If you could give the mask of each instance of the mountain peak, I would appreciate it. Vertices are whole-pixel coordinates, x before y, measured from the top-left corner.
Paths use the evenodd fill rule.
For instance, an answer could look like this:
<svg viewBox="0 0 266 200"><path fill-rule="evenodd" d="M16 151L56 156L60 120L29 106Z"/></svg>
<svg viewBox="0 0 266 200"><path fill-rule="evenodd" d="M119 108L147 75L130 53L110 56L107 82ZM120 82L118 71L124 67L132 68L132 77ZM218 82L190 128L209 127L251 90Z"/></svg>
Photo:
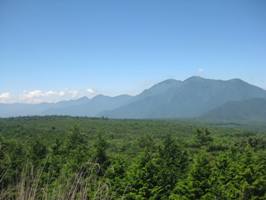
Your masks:
<svg viewBox="0 0 266 200"><path fill-rule="evenodd" d="M184 82L191 81L205 80L205 78L198 76L192 76L190 77L185 80L184 81Z"/></svg>
<svg viewBox="0 0 266 200"><path fill-rule="evenodd" d="M246 81L242 81L244 80L237 78L235 78L233 79L228 80L231 82L241 82L242 83Z"/></svg>
<svg viewBox="0 0 266 200"><path fill-rule="evenodd" d="M145 96L157 95L162 93L166 91L171 88L174 88L180 85L181 83L182 82L174 79L168 79L166 80L165 80L154 85L148 89L145 90L140 94L142 97Z"/></svg>
<svg viewBox="0 0 266 200"><path fill-rule="evenodd" d="M156 86L169 85L175 85L180 83L182 82L174 79L167 79L154 85L153 87L155 86L158 87Z"/></svg>
<svg viewBox="0 0 266 200"><path fill-rule="evenodd" d="M86 96L82 96L84 97L80 97L80 98L76 100L71 100L74 102L79 103L83 103L81 104L89 102L91 100Z"/></svg>
<svg viewBox="0 0 266 200"><path fill-rule="evenodd" d="M169 84L179 82L177 80L173 79L167 79L161 82L162 83Z"/></svg>

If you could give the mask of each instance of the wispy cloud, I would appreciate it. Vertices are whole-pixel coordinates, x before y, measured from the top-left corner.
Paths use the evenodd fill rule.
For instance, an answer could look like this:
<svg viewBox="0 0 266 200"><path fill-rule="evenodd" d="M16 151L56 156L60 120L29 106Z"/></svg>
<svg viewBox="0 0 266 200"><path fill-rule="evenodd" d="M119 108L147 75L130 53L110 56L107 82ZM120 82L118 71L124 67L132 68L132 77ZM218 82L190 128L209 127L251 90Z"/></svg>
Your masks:
<svg viewBox="0 0 266 200"><path fill-rule="evenodd" d="M88 93L92 94L96 93L95 92L93 89L89 88L87 90Z"/></svg>
<svg viewBox="0 0 266 200"><path fill-rule="evenodd" d="M4 93L0 93L0 101L1 103L5 103L9 101L11 97L11 96L10 92L2 92Z"/></svg>
<svg viewBox="0 0 266 200"><path fill-rule="evenodd" d="M11 94L10 92L6 92L0 93L0 103L12 103L16 102L27 103L32 103L53 102L57 102L63 100L67 100L74 99L85 96L90 97L94 97L97 93L96 91L90 88L90 89L77 90L73 89L53 90L41 90L39 89L27 91L26 90L19 94Z"/></svg>
<svg viewBox="0 0 266 200"><path fill-rule="evenodd" d="M85 96L91 97L95 95L96 93L95 91L91 89L83 90L79 90L63 89L65 90L60 90L58 91L54 90L50 90L46 91L40 90L24 91L23 94L19 97L20 101L30 103L52 102L55 102L63 100L73 99Z"/></svg>

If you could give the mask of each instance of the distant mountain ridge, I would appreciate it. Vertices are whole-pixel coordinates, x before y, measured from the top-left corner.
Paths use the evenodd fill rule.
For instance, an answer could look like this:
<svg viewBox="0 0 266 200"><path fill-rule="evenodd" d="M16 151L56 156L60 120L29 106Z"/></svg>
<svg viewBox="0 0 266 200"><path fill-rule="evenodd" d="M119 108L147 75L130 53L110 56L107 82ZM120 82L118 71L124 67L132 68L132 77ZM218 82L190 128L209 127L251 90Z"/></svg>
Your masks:
<svg viewBox="0 0 266 200"><path fill-rule="evenodd" d="M62 115L81 116L95 116L101 112L108 110L114 109L125 104L129 102L131 96L127 95L122 95L114 97L112 97L101 95L99 95L91 99L88 98L80 103L81 104L68 105L61 107L59 107L56 105L48 109L41 113L43 115Z"/></svg>
<svg viewBox="0 0 266 200"><path fill-rule="evenodd" d="M75 100L61 101L57 103L48 103L34 104L20 103L4 104L0 104L0 117L7 117L26 116L41 115L39 116L48 115L61 115L78 116L82 116L95 117L97 114L106 110L114 109L125 104L130 100L131 96L127 95L120 95L115 97L111 97L102 95L98 95L91 99L87 97L82 97Z"/></svg>
<svg viewBox="0 0 266 200"><path fill-rule="evenodd" d="M207 79L199 77L191 77L183 81L164 81L156 85L157 94L154 90L154 86L135 97L135 100L129 104L108 112L103 113L101 114L112 118L193 118L198 117L223 104L230 101L237 101L255 98L266 98L266 91L262 89L247 83L239 79L233 79L226 81ZM146 95L151 94L153 95Z"/></svg>
<svg viewBox="0 0 266 200"><path fill-rule="evenodd" d="M229 110L227 115L217 114L233 105L229 102L234 102L233 107L237 109L243 108L235 104L247 105L250 103L257 105L252 107L253 108L246 111L250 113L244 115L252 116L261 105L261 110L265 109L264 104L258 101L247 102L252 99L266 99L266 91L256 86L250 84L239 79L233 79L225 81L221 80L207 79L195 76L182 81L171 79L166 80L152 86L136 96L122 95L114 97L99 95L91 99L84 97L76 100L62 101L57 103L29 104L0 104L0 116L3 117L32 115L61 115L98 117L103 116L111 118L157 119L174 118L199 118L204 117L209 119L211 115L219 120L219 118L238 118L230 114ZM257 117L264 119L264 114Z"/></svg>

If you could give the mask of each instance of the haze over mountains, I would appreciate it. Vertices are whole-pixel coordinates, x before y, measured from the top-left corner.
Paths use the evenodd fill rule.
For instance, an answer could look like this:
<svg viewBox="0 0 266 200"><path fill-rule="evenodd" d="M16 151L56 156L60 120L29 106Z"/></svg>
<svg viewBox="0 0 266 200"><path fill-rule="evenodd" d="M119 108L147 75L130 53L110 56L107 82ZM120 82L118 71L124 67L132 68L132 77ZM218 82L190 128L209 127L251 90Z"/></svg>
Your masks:
<svg viewBox="0 0 266 200"><path fill-rule="evenodd" d="M0 117L9 117L31 115L59 115L82 116L96 117L103 116L111 118L159 119L162 118L202 118L210 120L255 120L266 121L266 91L258 87L252 85L239 79L232 79L227 81L207 79L199 77L191 77L183 81L180 81L172 79L166 80L155 85L136 96L122 95L114 97L99 95L91 99L84 97L76 100L66 101L55 103L29 104L0 104Z"/></svg>

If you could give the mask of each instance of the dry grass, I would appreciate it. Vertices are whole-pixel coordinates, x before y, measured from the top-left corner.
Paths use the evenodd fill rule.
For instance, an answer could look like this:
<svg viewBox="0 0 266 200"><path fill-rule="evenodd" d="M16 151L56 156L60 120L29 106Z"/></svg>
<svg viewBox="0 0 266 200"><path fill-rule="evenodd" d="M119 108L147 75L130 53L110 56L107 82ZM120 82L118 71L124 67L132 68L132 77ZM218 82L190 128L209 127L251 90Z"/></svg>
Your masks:
<svg viewBox="0 0 266 200"><path fill-rule="evenodd" d="M4 190L1 190L0 195L0 200L108 200L112 199L111 194L110 185L104 181L103 177L101 178L96 175L96 171L99 170L99 165L92 163L88 163L79 169L73 176L67 177L64 175L60 176L56 181L56 184L52 185L48 183L44 184L42 181L42 176L44 171L44 167L40 168L39 170L35 170L33 166L29 164L25 166L23 170L20 174L17 182L13 188L9 188Z"/></svg>

